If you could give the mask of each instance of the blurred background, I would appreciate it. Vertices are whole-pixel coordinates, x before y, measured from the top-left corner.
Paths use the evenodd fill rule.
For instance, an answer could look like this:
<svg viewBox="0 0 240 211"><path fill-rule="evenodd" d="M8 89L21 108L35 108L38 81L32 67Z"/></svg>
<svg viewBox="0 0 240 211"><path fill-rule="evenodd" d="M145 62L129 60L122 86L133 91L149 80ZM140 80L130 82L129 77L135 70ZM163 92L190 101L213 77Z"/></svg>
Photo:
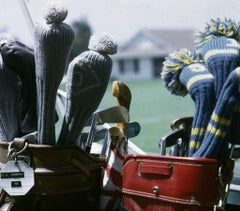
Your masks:
<svg viewBox="0 0 240 211"><path fill-rule="evenodd" d="M179 48L187 48L191 51L194 47L194 33L198 30L202 29L211 18L233 18L237 23L240 18L240 1L232 0L132 0L63 0L68 9L68 15L65 22L72 26L76 34L76 39L71 52L70 60L82 52L88 49L88 42L91 35L100 32L107 32L113 35L119 44L119 49L117 54L112 56L113 63L112 76L109 85L102 102L99 108L105 108L116 104L116 99L112 96L111 89L113 80L122 80L128 85L132 93L132 100L130 108L130 117L131 121L138 121L141 126L141 131L139 135L131 140L145 150L151 152L159 152L158 145L159 139L170 130L170 122L175 118L194 115L194 105L189 96L183 97L171 95L165 88L160 78L160 74L163 62L166 55ZM20 6L20 0L1 0L0 25L0 32L8 33L12 35L17 39L30 47L34 48L34 42L33 35L29 29L25 16ZM43 22L42 10L47 1L25 0L34 24L35 22Z"/></svg>

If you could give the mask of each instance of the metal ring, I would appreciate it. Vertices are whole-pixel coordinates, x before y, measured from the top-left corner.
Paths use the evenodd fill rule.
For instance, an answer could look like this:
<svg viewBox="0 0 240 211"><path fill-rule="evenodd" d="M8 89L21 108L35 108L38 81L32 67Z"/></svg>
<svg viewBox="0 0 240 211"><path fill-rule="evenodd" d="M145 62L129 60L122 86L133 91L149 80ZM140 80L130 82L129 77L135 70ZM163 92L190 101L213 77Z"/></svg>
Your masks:
<svg viewBox="0 0 240 211"><path fill-rule="evenodd" d="M10 148L9 150L8 148L8 152L7 157L9 158L10 156L12 160L13 159L16 157L16 149L14 148Z"/></svg>
<svg viewBox="0 0 240 211"><path fill-rule="evenodd" d="M16 150L15 148L12 148L12 145L14 141L13 141L9 143L8 150L8 156L12 156L13 158L25 151L28 145L28 143L29 142L25 141L24 146L21 150L17 151Z"/></svg>

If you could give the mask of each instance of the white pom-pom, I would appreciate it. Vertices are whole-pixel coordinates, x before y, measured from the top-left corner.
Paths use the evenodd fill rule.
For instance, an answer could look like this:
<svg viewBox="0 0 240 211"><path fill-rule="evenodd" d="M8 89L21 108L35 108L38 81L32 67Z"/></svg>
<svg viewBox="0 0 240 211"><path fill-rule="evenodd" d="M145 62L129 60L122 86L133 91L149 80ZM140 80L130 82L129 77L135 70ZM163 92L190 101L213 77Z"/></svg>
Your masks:
<svg viewBox="0 0 240 211"><path fill-rule="evenodd" d="M68 13L68 11L66 7L63 3L63 2L58 1L54 0L56 1L49 1L46 5L43 11L43 16L45 19L47 24L54 24L63 22L66 17Z"/></svg>
<svg viewBox="0 0 240 211"><path fill-rule="evenodd" d="M104 32L97 34L91 36L90 39L88 48L91 50L101 53L108 54L113 54L117 53L117 49L118 45L116 41L113 37L113 36L108 33Z"/></svg>

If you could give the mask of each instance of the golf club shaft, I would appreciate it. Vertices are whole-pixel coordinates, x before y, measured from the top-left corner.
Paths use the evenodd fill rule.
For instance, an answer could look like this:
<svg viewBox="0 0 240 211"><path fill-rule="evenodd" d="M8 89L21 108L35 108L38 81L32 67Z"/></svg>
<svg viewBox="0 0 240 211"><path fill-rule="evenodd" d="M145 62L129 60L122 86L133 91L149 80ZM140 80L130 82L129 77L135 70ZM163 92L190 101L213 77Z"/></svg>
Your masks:
<svg viewBox="0 0 240 211"><path fill-rule="evenodd" d="M19 0L19 3L20 5L24 16L29 30L33 39L34 36L34 26L32 18L29 10L26 4L25 0Z"/></svg>
<svg viewBox="0 0 240 211"><path fill-rule="evenodd" d="M91 147L93 140L96 128L97 122L97 115L96 113L93 117L91 126L89 134L88 133L87 144L85 150L86 152L90 153Z"/></svg>

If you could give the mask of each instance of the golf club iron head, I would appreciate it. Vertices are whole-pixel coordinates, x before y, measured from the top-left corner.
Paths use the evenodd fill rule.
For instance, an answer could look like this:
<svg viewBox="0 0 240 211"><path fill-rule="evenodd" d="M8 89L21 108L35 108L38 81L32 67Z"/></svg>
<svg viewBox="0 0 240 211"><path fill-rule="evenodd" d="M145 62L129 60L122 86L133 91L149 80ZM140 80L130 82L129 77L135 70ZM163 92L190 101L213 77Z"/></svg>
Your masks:
<svg viewBox="0 0 240 211"><path fill-rule="evenodd" d="M94 112L91 125L90 130L87 141L87 145L85 150L88 152L90 152L91 147L94 137L97 124L98 125L106 123L125 123L129 122L129 113L127 109L123 106L114 106L109 108Z"/></svg>

